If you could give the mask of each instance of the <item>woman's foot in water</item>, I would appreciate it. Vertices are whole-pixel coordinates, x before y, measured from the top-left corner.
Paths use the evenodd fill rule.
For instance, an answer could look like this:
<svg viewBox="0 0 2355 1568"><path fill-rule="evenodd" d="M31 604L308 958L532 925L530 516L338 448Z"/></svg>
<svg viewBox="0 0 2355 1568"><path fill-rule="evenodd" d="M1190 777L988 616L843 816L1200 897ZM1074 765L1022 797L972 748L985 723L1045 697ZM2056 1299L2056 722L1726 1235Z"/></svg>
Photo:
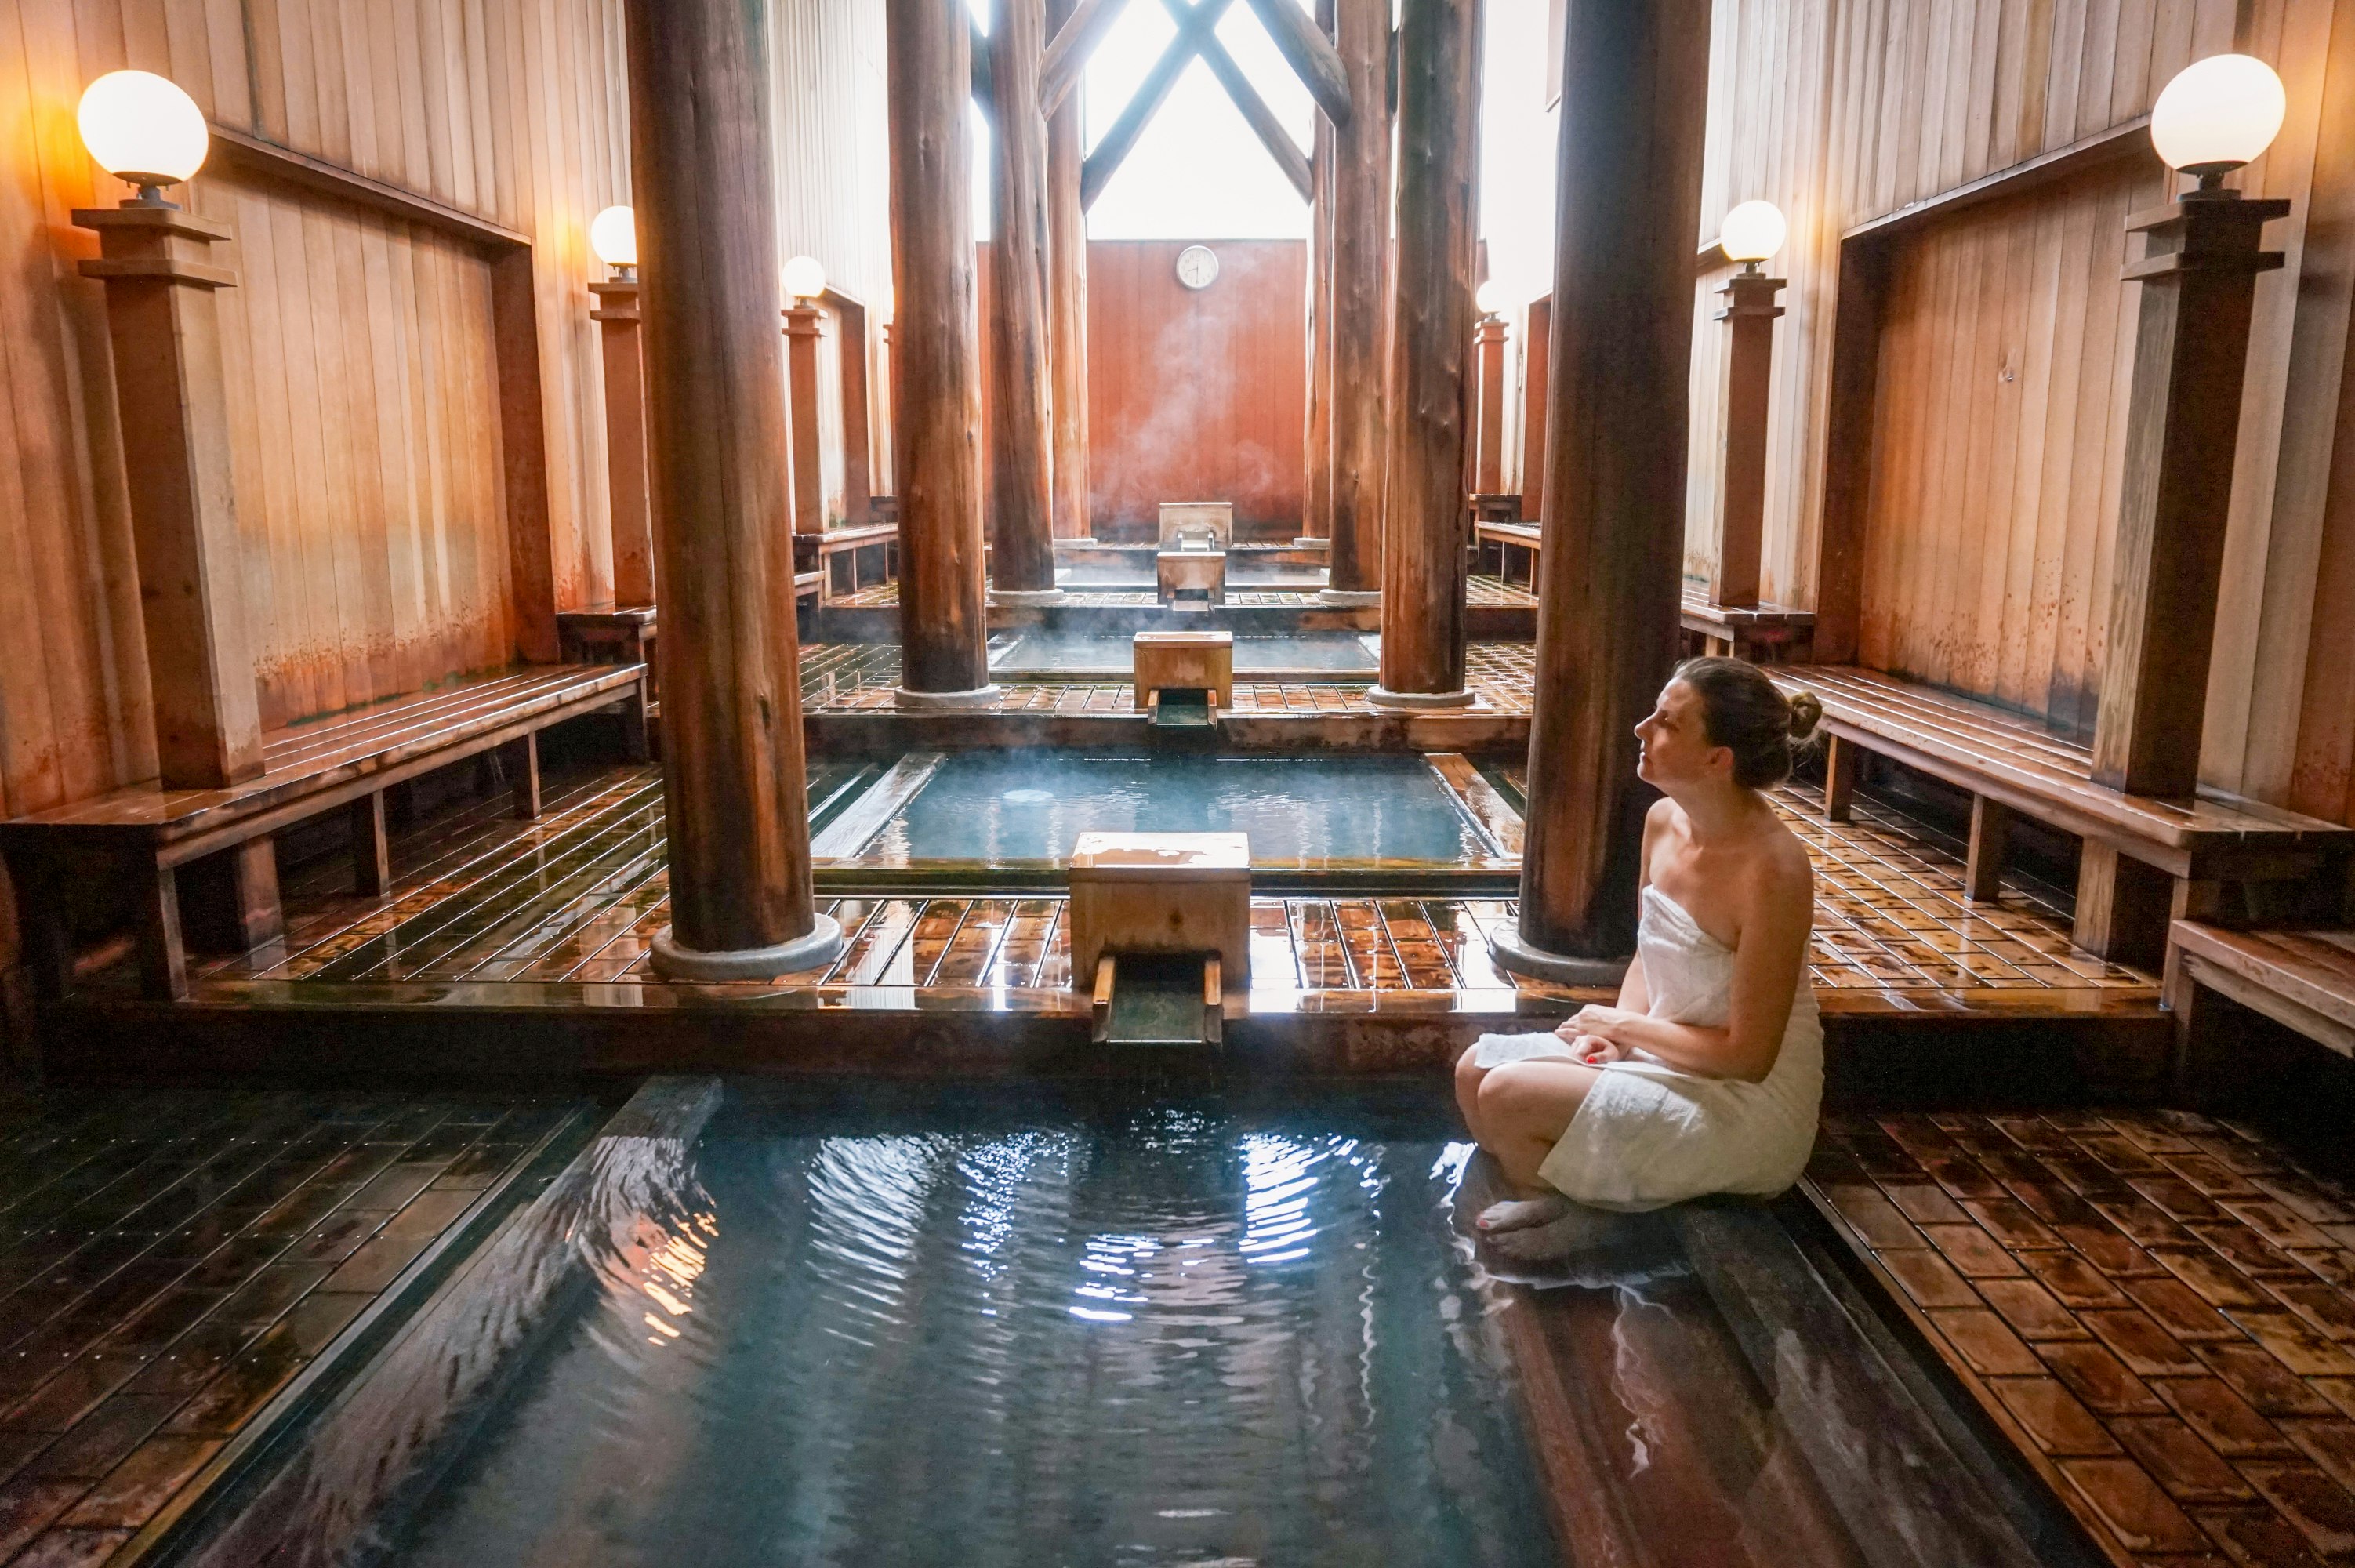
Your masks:
<svg viewBox="0 0 2355 1568"><path fill-rule="evenodd" d="M1507 1240L1523 1232L1550 1226L1566 1216L1572 1208L1568 1200L1556 1193L1540 1192L1526 1197L1498 1200L1481 1210L1475 1223L1482 1237L1510 1252Z"/></svg>

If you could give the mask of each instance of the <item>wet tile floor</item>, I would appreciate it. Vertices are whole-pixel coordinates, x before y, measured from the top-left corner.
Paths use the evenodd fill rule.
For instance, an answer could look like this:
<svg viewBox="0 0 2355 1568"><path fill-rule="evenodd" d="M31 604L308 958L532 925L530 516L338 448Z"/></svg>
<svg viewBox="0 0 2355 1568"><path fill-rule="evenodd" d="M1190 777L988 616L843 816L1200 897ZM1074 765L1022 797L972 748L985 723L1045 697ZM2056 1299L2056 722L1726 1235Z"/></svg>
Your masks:
<svg viewBox="0 0 2355 1568"><path fill-rule="evenodd" d="M813 712L894 710L900 674L899 648L893 644L811 643L801 650L801 683L805 706ZM1365 699L1371 673L1355 681L1235 681L1230 711L1247 715L1277 713L1373 712ZM1123 680L1001 680L1002 711L1112 714L1135 713L1132 684ZM1533 645L1527 643L1477 643L1467 648L1467 686L1494 713L1528 714L1533 688Z"/></svg>
<svg viewBox="0 0 2355 1568"><path fill-rule="evenodd" d="M0 1563L15 1568L101 1562L139 1531L421 1254L570 1114L567 1104L270 1093L0 1096Z"/></svg>
<svg viewBox="0 0 2355 1568"><path fill-rule="evenodd" d="M250 954L197 961L197 980L566 982L579 984L659 984L645 966L649 944L668 920L659 770L624 767L549 773L543 816L527 824L506 816L504 797L473 801L395 838L395 886L384 899L353 896L341 857L324 859L285 878L286 939ZM1777 798L1815 857L1820 880L1811 978L1824 991L1997 995L2155 993L2152 977L2071 947L2069 895L2024 877L2009 880L2001 903L1972 906L1962 899L1960 843L1866 799L1849 824L1824 825L1816 792L1793 785ZM1511 993L1550 988L1508 976L1488 963L1485 933L1516 918L1511 899L1383 898L1262 898L1253 901L1253 989L1273 1005L1297 992ZM852 940L834 965L780 980L788 986L1065 988L1071 980L1060 897L920 896L824 900Z"/></svg>
<svg viewBox="0 0 2355 1568"><path fill-rule="evenodd" d="M1811 1196L1990 1418L2115 1563L2289 1565L2355 1560L2355 1188L2307 1172L2255 1133L2200 1115L2166 1110L1827 1117L1806 1182Z"/></svg>

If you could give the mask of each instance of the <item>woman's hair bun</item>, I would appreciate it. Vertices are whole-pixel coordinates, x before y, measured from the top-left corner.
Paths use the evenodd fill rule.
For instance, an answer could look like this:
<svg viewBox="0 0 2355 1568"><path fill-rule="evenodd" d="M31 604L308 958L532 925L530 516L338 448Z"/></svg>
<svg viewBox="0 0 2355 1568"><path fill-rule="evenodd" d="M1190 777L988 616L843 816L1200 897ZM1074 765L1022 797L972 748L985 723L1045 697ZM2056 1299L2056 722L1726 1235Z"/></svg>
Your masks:
<svg viewBox="0 0 2355 1568"><path fill-rule="evenodd" d="M1811 691L1802 690L1788 698L1789 720L1788 739L1794 746L1805 744L1813 735L1825 711L1821 700Z"/></svg>

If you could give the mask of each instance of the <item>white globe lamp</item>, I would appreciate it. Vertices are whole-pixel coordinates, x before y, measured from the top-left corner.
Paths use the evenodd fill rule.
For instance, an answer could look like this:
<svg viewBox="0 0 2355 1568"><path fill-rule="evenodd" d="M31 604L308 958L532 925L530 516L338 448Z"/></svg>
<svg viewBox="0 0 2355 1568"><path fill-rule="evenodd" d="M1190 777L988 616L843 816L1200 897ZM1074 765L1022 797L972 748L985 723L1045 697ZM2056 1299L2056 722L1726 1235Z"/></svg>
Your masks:
<svg viewBox="0 0 2355 1568"><path fill-rule="evenodd" d="M783 272L783 282L786 293L796 302L806 304L823 295L826 287L826 274L824 267L815 258L806 255L797 255L785 263Z"/></svg>
<svg viewBox="0 0 2355 1568"><path fill-rule="evenodd" d="M1727 212L1721 224L1720 247L1729 260L1742 263L1746 272L1755 272L1761 263L1777 252L1785 241L1788 229L1783 214L1770 202L1753 199L1739 204Z"/></svg>
<svg viewBox="0 0 2355 1568"><path fill-rule="evenodd" d="M626 205L613 205L600 211L591 223L588 235L591 249L603 263L626 274L634 271L638 261L634 208Z"/></svg>
<svg viewBox="0 0 2355 1568"><path fill-rule="evenodd" d="M204 165L210 135L201 111L186 91L165 78L144 71L125 69L100 76L84 91L78 111L78 123L84 144L92 159L114 176L138 187L136 201L149 205L164 204L159 187L189 180Z"/></svg>
<svg viewBox="0 0 2355 1568"><path fill-rule="evenodd" d="M2242 54L2219 54L2196 61L2176 75L2161 92L2151 112L2150 133L2155 149L2169 167L2198 176L2202 189L2218 189L2222 175L2260 157L2279 133L2286 112L2286 96L2279 77L2264 61Z"/></svg>

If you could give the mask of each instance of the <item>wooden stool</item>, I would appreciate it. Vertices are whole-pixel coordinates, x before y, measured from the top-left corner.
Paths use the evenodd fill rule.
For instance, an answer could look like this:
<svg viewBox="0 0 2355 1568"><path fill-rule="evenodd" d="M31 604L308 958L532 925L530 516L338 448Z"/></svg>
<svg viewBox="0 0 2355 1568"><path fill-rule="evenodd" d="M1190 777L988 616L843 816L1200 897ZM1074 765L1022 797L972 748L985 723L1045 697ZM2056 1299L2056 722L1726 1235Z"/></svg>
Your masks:
<svg viewBox="0 0 2355 1568"><path fill-rule="evenodd" d="M1214 545L1222 549L1232 541L1232 504L1228 502L1166 502L1159 505L1159 541L1164 549L1173 548L1186 536L1199 537L1207 531Z"/></svg>
<svg viewBox="0 0 2355 1568"><path fill-rule="evenodd" d="M1156 554L1157 598L1163 603L1170 603L1179 593L1191 592L1204 594L1208 603L1222 603L1227 557L1224 550L1186 549L1163 549Z"/></svg>
<svg viewBox="0 0 2355 1568"><path fill-rule="evenodd" d="M1072 987L1079 990L1093 987L1103 956L1204 954L1217 956L1224 987L1242 989L1248 981L1251 876L1248 835L1239 832L1174 833L1085 831L1077 837L1069 869Z"/></svg>
<svg viewBox="0 0 2355 1568"><path fill-rule="evenodd" d="M1215 707L1231 707L1233 661L1232 633L1222 631L1162 631L1136 633L1133 639L1133 677L1135 705L1140 712L1150 709L1156 694L1168 688L1203 689L1211 692Z"/></svg>

